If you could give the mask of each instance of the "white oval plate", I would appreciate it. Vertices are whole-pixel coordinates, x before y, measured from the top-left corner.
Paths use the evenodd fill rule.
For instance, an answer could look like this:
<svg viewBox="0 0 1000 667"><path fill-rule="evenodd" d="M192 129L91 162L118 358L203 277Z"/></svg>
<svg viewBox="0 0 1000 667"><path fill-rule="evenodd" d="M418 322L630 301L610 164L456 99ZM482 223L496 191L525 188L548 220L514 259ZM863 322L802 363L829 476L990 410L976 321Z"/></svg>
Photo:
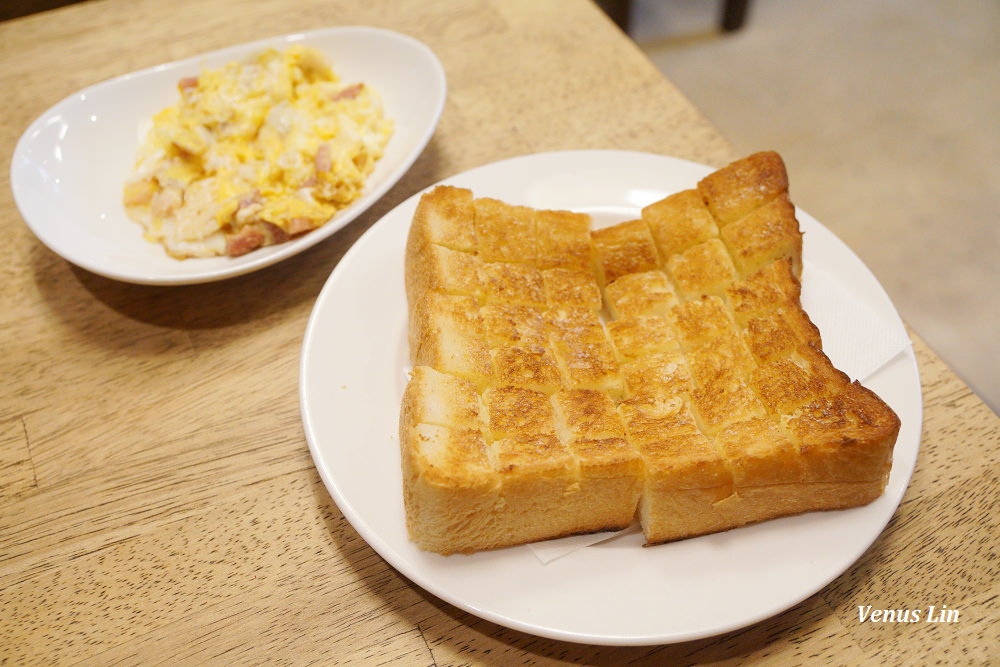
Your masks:
<svg viewBox="0 0 1000 667"><path fill-rule="evenodd" d="M443 68L431 50L416 39L387 30L367 27L338 27L293 34L239 45L124 75L89 87L57 103L31 124L19 140L11 163L11 184L17 206L32 232L51 250L80 267L111 278L140 284L188 284L212 281L251 272L290 257L326 239L361 214L399 180L423 150L435 130L444 105L447 85ZM359 198L320 228L284 244L263 248L236 258L224 257L177 260L168 256L161 245L144 240L141 226L128 218L121 202L124 182L134 166L135 153L156 112L176 102L179 78L246 58L269 46L280 50L299 42L319 49L331 59L335 73L344 81L360 81L371 85L382 97L385 113L395 121L395 131Z"/></svg>
<svg viewBox="0 0 1000 667"><path fill-rule="evenodd" d="M391 565L424 589L464 610L507 627L555 639L610 645L645 645L690 640L737 629L783 611L812 595L847 569L877 538L901 501L915 464L921 431L922 401L916 361L909 347L864 382L895 409L902 421L886 493L870 505L850 510L807 514L644 549L642 534L629 534L580 550L543 565L528 545L450 558L421 551L406 538L397 425L408 360L404 282L404 244L418 193L374 224L340 261L317 299L305 333L300 369L300 403L306 436L317 468L334 501L361 536ZM474 194L542 208L569 208L595 214L595 226L636 217L641 207L668 194L691 187L712 169L698 164L658 155L612 151L575 151L527 156L495 163L446 179L446 183L472 188ZM905 337L905 329L890 300L869 270L841 241L807 213L798 212L805 237L804 258L882 318L889 329Z"/></svg>

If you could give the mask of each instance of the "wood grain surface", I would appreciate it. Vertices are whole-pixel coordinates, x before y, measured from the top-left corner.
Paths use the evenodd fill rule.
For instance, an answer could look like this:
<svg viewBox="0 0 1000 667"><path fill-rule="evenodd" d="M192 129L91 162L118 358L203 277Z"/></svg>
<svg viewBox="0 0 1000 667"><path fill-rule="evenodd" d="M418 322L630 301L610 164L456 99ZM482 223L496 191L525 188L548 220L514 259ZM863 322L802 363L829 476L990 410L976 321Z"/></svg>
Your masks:
<svg viewBox="0 0 1000 667"><path fill-rule="evenodd" d="M6 98L0 121L0 235L0 523L0 664L308 663L341 664L589 664L735 662L860 664L993 663L1000 661L1000 420L914 335L924 394L924 423L920 457L907 495L885 531L855 565L819 593L782 614L737 632L689 643L652 647L612 648L549 641L498 626L440 602L389 567L346 522L317 475L303 435L297 393L299 353L307 318L326 277L353 242L383 214L418 190L455 173L501 158L559 149L618 148L666 154L719 166L736 156L722 137L595 6L583 0L284 1L100 0L0 23L0 82ZM257 273L208 285L162 288L118 283L73 267L38 243L16 211L9 185L10 154L27 125L52 104L85 86L140 68L255 39L333 25L377 25L409 34L431 46L446 68L450 92L439 129L412 169L372 209L323 244ZM859 623L857 606L925 608L932 604L961 610L958 623Z"/></svg>

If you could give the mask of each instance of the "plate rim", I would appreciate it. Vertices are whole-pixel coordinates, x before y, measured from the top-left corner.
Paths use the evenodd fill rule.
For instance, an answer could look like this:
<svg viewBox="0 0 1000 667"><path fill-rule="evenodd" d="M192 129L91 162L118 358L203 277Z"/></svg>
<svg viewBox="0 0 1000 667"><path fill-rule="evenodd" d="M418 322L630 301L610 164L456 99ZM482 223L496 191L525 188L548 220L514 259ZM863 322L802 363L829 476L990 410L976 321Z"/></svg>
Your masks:
<svg viewBox="0 0 1000 667"><path fill-rule="evenodd" d="M525 160L571 157L583 158L585 154L614 155L685 163L707 173L715 168L694 161L653 153L607 149L587 149L544 152L516 156L481 165L442 179L416 193L389 211L360 237L331 272L317 298L304 331L299 368L300 411L310 454L326 489L352 527L387 563L412 582L443 601L476 616L509 628L545 638L584 644L615 646L643 646L668 644L712 637L753 625L790 609L842 576L880 537L895 514L911 481L920 447L923 418L922 388L919 381L919 367L912 345L886 365L902 363L915 374L916 385L905 387L905 391L916 395L916 404L906 406L915 412L911 419L916 425L911 464L901 471L905 477L891 501L892 509L880 527L857 545L846 565L827 578L820 578L812 586L737 623L701 632L619 635L600 635L544 627L488 609L480 608L456 596L411 566L404 557L361 517L351 500L345 496L332 478L321 451L317 433L310 417L308 379L309 369L309 350L316 336L322 303L337 287L341 274L349 272L352 264L362 258L368 244L374 242L377 226L398 210L413 205L420 195L436 186L472 176L477 172ZM797 210L828 233L850 256L852 262L864 268L867 280L877 287L881 297L891 306L898 324L905 330L905 324L885 290L866 264L828 228L807 213Z"/></svg>
<svg viewBox="0 0 1000 667"><path fill-rule="evenodd" d="M47 108L32 120L18 138L9 163L9 183L15 205L21 218L38 241L61 258L92 273L130 284L171 286L209 283L245 275L288 259L320 243L351 223L374 205L401 180L424 151L436 131L447 100L447 79L444 67L435 53L427 44L411 35L382 27L363 25L342 25L281 34L226 46L128 72L91 84L64 97ZM68 252L53 241L44 223L29 218L25 211L27 204L22 163L27 162L26 152L32 143L31 134L39 130L48 120L79 99L103 88L108 88L166 70L197 65L206 59L223 58L230 54L243 54L264 48L344 35L365 33L405 44L424 57L429 66L427 72L434 84L432 91L438 93L431 106L430 123L423 127L416 142L409 146L398 166L374 187L362 191L364 206L353 208L356 202L341 210L323 226L287 243L274 246L264 254L250 253L237 258L212 257L207 260L229 259L233 263L224 267L165 275L109 267L83 254ZM183 260L196 266L200 257Z"/></svg>

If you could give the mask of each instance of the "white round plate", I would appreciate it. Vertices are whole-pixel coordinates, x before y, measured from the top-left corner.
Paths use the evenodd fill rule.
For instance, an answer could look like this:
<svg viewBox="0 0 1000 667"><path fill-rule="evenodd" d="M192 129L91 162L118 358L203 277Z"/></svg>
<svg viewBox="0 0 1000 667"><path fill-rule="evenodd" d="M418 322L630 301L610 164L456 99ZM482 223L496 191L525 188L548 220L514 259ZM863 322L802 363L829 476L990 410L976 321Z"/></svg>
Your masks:
<svg viewBox="0 0 1000 667"><path fill-rule="evenodd" d="M132 73L94 85L57 103L31 124L19 140L11 163L11 184L17 206L32 231L48 248L80 267L114 279L143 284L187 284L213 281L246 273L274 264L324 240L362 213L399 180L423 150L436 128L446 97L446 82L443 67L430 49L413 38L387 30L367 27L339 27L300 33L252 42ZM141 225L127 218L122 202L123 185L134 165L135 154L154 114L177 101L177 81L201 70L248 58L268 47L282 50L295 42L315 47L331 59L335 73L343 80L369 83L382 97L385 114L395 121L395 132L365 186L362 196L318 229L283 244L263 248L236 258L224 257L177 260L168 256L161 245L144 240Z"/></svg>
<svg viewBox="0 0 1000 667"><path fill-rule="evenodd" d="M397 419L408 366L407 315L403 276L405 239L419 192L371 227L337 265L318 298L305 333L300 370L300 402L306 435L317 469L336 504L362 537L394 568L431 593L464 610L507 627L555 639L610 645L647 645L695 639L737 629L776 614L809 597L847 569L877 538L901 501L915 464L921 430L922 404L916 361L909 347L865 382L898 413L902 421L886 494L866 507L789 517L703 537L643 549L641 534L629 534L580 550L543 565L528 545L450 558L420 551L407 538L403 509ZM592 213L598 226L636 217L641 207L670 193L689 188L711 168L665 156L615 151L573 151L526 156L490 164L447 179L445 183L471 188L474 194L539 208L571 209ZM841 285L905 336L905 329L884 291L864 265L842 242L808 215L800 212L800 223L806 235L805 259L837 278Z"/></svg>

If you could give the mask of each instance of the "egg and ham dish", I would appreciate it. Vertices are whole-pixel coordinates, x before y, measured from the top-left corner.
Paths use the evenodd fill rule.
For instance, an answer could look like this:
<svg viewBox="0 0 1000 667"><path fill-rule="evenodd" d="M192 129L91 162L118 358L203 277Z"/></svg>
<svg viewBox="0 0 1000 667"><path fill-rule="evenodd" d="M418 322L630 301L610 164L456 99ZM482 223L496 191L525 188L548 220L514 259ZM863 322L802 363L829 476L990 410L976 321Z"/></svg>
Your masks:
<svg viewBox="0 0 1000 667"><path fill-rule="evenodd" d="M135 168L125 184L123 202L129 217L144 226L146 239L163 244L168 254L177 258L241 255L261 247L280 243L319 227L359 196L393 132L393 121L384 115L379 94L365 83L341 81L320 51L297 44L284 51L266 50L247 63L232 63L179 81L180 101L156 114L137 155Z"/></svg>

